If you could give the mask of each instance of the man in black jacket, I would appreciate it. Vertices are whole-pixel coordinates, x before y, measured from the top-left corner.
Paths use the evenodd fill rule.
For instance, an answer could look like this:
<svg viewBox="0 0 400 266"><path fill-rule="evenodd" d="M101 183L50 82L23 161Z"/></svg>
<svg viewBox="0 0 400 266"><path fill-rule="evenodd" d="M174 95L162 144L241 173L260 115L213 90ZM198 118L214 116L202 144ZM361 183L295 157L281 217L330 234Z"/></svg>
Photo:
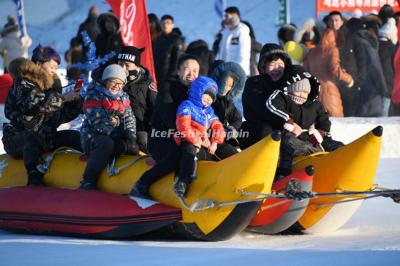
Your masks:
<svg viewBox="0 0 400 266"><path fill-rule="evenodd" d="M249 132L249 136L246 138L242 138L239 140L242 149L246 148L260 140L272 132L270 117L270 114L265 107L265 103L274 90L279 89L284 87L284 76L292 66L291 60L288 54L277 44L268 43L263 46L260 56L258 67L260 75L255 76L247 79L243 93L242 99L243 109L243 114L246 120L243 124L241 129L245 132Z"/></svg>
<svg viewBox="0 0 400 266"><path fill-rule="evenodd" d="M178 58L181 52L182 48L182 38L173 31L174 25L174 20L172 16L168 15L164 15L161 19L162 33L154 40L152 48L153 48L154 63L155 67L157 82L161 86L164 81L168 80L169 76L176 74Z"/></svg>
<svg viewBox="0 0 400 266"><path fill-rule="evenodd" d="M95 43L97 38L100 33L100 30L97 24L97 20L99 13L98 7L96 6L92 6L89 10L88 16L84 22L80 24L76 38L77 38L79 42L83 47L84 55L88 50L89 48L82 45L84 44L83 39L81 34L84 30L85 31L87 32L91 40L91 41Z"/></svg>
<svg viewBox="0 0 400 266"><path fill-rule="evenodd" d="M141 52L145 49L139 49L133 46L125 46L117 56L119 65L125 69L128 74L127 79L127 83L124 88L124 90L129 96L130 104L136 119L137 142L141 151L148 153L147 146L148 133L150 130L150 120L152 115L157 93L153 79L147 69L140 65Z"/></svg>
<svg viewBox="0 0 400 266"><path fill-rule="evenodd" d="M246 120L243 124L241 130L244 132L249 132L249 136L238 139L242 149L246 148L250 146L268 135L274 130L279 130L280 126L271 119L271 114L266 107L266 103L271 94L276 90L281 90L296 79L300 79L301 77L293 76L292 73L301 67L293 65L289 56L278 44L268 43L262 47L258 68L260 75L249 78L246 82L242 99L244 116ZM311 90L311 97L319 94L319 87L312 86L315 88ZM301 70L297 72L301 73Z"/></svg>
<svg viewBox="0 0 400 266"><path fill-rule="evenodd" d="M120 24L118 19L113 12L107 12L102 14L98 17L97 22L101 32L97 37L95 42L96 50L96 57L103 57L113 51L118 52L122 49L123 41L120 32Z"/></svg>
<svg viewBox="0 0 400 266"><path fill-rule="evenodd" d="M191 55L182 55L178 61L178 75L172 77L160 87L151 121L151 129L148 147L149 151L156 163L156 165L142 175L133 188L130 195L135 197L150 198L148 191L149 186L161 177L168 173L177 169L180 158L180 150L173 140L173 135L176 130L176 115L177 109L181 102L187 99L190 85L198 76L200 67L197 58Z"/></svg>

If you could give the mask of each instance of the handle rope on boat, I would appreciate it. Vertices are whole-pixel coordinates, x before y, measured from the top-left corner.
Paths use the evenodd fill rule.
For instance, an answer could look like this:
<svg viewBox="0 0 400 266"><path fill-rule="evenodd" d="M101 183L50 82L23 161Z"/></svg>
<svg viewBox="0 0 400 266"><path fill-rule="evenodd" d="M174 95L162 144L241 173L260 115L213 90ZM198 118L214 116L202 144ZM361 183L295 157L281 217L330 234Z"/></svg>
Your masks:
<svg viewBox="0 0 400 266"><path fill-rule="evenodd" d="M199 200L190 205L186 204L183 198L178 198L182 206L186 209L192 212L201 211L217 207L221 207L254 202L260 202L267 198L294 200L302 201L303 200L322 197L332 197L355 196L362 196L356 198L332 202L320 204L314 204L318 207L321 207L338 204L361 200L369 199L382 196L391 198L396 203L400 203L400 189L390 189L382 188L363 191L346 191L322 193L317 193L310 191L300 191L297 183L295 180L294 182L289 182L285 193L273 193L269 194L249 192L244 190L237 190L244 196L255 196L259 198L224 202L220 202L213 200ZM288 202L286 201L276 203L278 205Z"/></svg>
<svg viewBox="0 0 400 266"><path fill-rule="evenodd" d="M52 152L49 156L48 154L43 160L45 161L41 164L37 165L37 170L44 174L45 173L47 172L56 154L66 153L82 155L83 153L80 151L76 150L72 148L66 147L60 147Z"/></svg>
<svg viewBox="0 0 400 266"><path fill-rule="evenodd" d="M183 207L184 208L192 212L202 211L216 207L218 208L228 206L241 204L254 202L258 202L264 200L263 198L241 200L226 202L220 202L213 200L199 200L190 205L186 204L183 198L178 197L178 198L180 202Z"/></svg>
<svg viewBox="0 0 400 266"><path fill-rule="evenodd" d="M355 196L370 195L355 199L351 199L346 201L339 201L343 203L363 199L367 199L380 196L385 197L389 197L393 199L395 203L400 203L400 189L377 189L361 191L345 191L347 190L336 192L318 193L310 191L302 191L294 188L289 181L285 194L269 194L249 192L242 190L240 191L242 195L247 196L257 196L265 198L285 198L299 200L309 199L323 197L336 197L351 196Z"/></svg>
<svg viewBox="0 0 400 266"><path fill-rule="evenodd" d="M41 173L46 173L50 167L52 162L53 161L56 154L67 153L72 154L76 154L80 155L84 154L83 152L67 147L60 147L47 156L43 159L44 161L43 163L38 165L37 168ZM116 158L115 160L115 157L110 165L109 164L108 171L108 175L111 176L119 174L121 171L126 169L132 166L137 162L145 158L151 157L148 155L144 155L139 157L135 158L126 164L119 167L115 167Z"/></svg>
<svg viewBox="0 0 400 266"><path fill-rule="evenodd" d="M142 156L136 157L126 164L119 167L117 167L115 166L116 160L115 156L113 160L111 163L108 167L108 173L109 177L116 175L118 175L121 171L126 169L132 166L139 161L143 159L146 159L150 157L149 155L144 155Z"/></svg>

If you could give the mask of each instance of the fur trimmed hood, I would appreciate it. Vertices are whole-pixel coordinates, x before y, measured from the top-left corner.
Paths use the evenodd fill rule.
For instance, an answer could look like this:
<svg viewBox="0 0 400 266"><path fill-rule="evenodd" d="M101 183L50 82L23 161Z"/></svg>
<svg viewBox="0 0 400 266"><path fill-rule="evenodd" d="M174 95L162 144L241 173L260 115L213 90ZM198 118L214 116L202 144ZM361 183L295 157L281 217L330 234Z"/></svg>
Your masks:
<svg viewBox="0 0 400 266"><path fill-rule="evenodd" d="M234 79L234 84L232 90L226 95L230 99L240 98L242 94L244 87L246 79L246 75L244 71L240 65L234 62L225 62L218 65L213 71L210 77L215 80L218 86L218 94L222 95L226 83L229 76L232 76Z"/></svg>
<svg viewBox="0 0 400 266"><path fill-rule="evenodd" d="M9 63L9 72L11 76L15 79L21 78L35 84L41 91L45 91L51 89L54 83L54 79L44 70L38 65L27 59L23 58L18 58Z"/></svg>

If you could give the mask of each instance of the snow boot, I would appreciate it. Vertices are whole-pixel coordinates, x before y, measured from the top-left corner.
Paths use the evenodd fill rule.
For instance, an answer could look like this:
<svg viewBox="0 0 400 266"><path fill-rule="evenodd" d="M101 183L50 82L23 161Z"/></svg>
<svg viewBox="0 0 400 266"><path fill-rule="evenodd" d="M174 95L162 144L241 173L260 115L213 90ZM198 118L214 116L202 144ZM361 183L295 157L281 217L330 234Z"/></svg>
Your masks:
<svg viewBox="0 0 400 266"><path fill-rule="evenodd" d="M135 184L131 191L129 195L130 197L134 197L146 199L152 200L152 198L149 193L148 191L148 187L140 178Z"/></svg>
<svg viewBox="0 0 400 266"><path fill-rule="evenodd" d="M79 189L90 190L96 190L97 188L97 179L90 177L84 177L80 184L80 185Z"/></svg>
<svg viewBox="0 0 400 266"><path fill-rule="evenodd" d="M185 198L187 193L188 187L188 183L187 183L182 180L178 178L177 177L174 183L174 191L179 198Z"/></svg>
<svg viewBox="0 0 400 266"><path fill-rule="evenodd" d="M45 186L43 179L44 174L40 172L37 170L30 170L28 174L28 186Z"/></svg>

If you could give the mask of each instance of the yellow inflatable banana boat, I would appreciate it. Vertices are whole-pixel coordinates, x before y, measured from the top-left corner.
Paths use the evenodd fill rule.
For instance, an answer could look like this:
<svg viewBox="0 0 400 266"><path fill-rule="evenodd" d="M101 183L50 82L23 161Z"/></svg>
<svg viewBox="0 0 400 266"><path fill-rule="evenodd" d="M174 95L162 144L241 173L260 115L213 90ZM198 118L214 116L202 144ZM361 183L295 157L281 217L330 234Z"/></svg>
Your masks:
<svg viewBox="0 0 400 266"><path fill-rule="evenodd" d="M212 200L214 207L210 206L193 211L188 208L182 208L182 218L178 227L179 231L192 238L208 240L223 240L231 237L246 227L258 209L261 201L254 201L254 196L243 196L241 191L245 191L257 193L270 193L278 160L280 141L280 133L278 132L266 138L244 151L224 160L217 162L201 161L198 165L197 177L190 186L189 192L185 201L186 206L192 206L202 200ZM64 152L56 152L45 157L47 171L44 178L46 184L52 187L75 189L79 186L86 163L79 154ZM122 194L128 194L136 181L152 165L150 157L123 156L116 161L113 171L118 174L110 176L106 170L103 171L98 183L100 190ZM0 155L0 188L20 186L27 186L27 177L22 160L16 160L6 155ZM173 191L173 172L152 185L150 189L151 196L160 203L168 206L181 208L182 204Z"/></svg>
<svg viewBox="0 0 400 266"><path fill-rule="evenodd" d="M383 127L379 126L370 132L351 143L332 152L328 153L319 153L309 156L299 158L295 161L293 171L301 169L312 164L315 168L313 186L312 191L318 193L352 191L364 191L373 189L374 180L379 160L381 145L381 138L383 131ZM309 204L304 214L296 224L292 226L291 231L304 231L308 233L319 234L334 231L346 223L359 208L363 200L349 201L353 196L345 196L337 197L322 197L311 199Z"/></svg>

